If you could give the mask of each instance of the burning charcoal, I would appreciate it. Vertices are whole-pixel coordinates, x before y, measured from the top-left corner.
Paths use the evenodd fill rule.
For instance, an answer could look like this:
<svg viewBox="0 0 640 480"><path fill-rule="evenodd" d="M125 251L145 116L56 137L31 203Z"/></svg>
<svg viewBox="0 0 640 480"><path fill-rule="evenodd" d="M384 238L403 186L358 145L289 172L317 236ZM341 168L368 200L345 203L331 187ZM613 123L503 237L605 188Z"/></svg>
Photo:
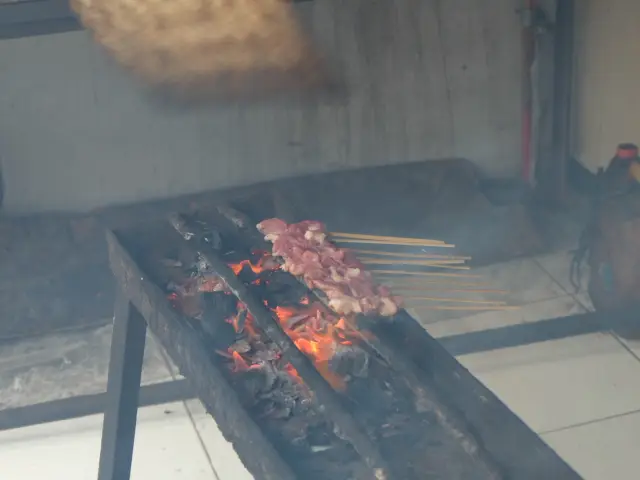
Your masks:
<svg viewBox="0 0 640 480"><path fill-rule="evenodd" d="M226 292L228 288L226 284L221 278L214 274L206 274L199 277L198 280L198 290L201 292Z"/></svg>
<svg viewBox="0 0 640 480"><path fill-rule="evenodd" d="M266 292L262 295L272 309L278 305L292 305L300 303L303 299L308 297L310 291L288 273L279 271L272 271L262 277Z"/></svg>
<svg viewBox="0 0 640 480"><path fill-rule="evenodd" d="M189 294L189 293L186 287L182 285L180 285L172 281L171 281L167 283L165 288L167 292L174 292L181 296L184 296Z"/></svg>
<svg viewBox="0 0 640 480"><path fill-rule="evenodd" d="M236 340L236 334L232 326L225 322L221 322L219 317L212 317L205 311L202 315L200 321L200 325L207 338L206 339L215 349L226 350L227 346Z"/></svg>
<svg viewBox="0 0 640 480"><path fill-rule="evenodd" d="M281 406L278 408L274 409L270 415L271 418L276 419L283 419L288 418L290 417L292 412L290 408L285 406Z"/></svg>
<svg viewBox="0 0 640 480"><path fill-rule="evenodd" d="M236 317L235 327L237 332L239 333L244 331L246 320L248 315L248 311L245 307L238 312L238 313Z"/></svg>
<svg viewBox="0 0 640 480"><path fill-rule="evenodd" d="M200 242L203 242L209 245L216 250L220 250L222 243L221 235L216 231L210 228L208 224L191 216L180 214L172 214L169 218L171 224L178 233L186 240L190 240L197 235Z"/></svg>
<svg viewBox="0 0 640 480"><path fill-rule="evenodd" d="M210 227L210 225L203 221L198 219L194 219L190 221L192 221L194 225L193 231L198 232L200 241L206 243L216 250L220 250L223 244L222 239L220 233Z"/></svg>
<svg viewBox="0 0 640 480"><path fill-rule="evenodd" d="M312 426L308 426L306 434L308 443L311 445L323 445L330 444L332 439L327 428L327 425L323 423Z"/></svg>
<svg viewBox="0 0 640 480"><path fill-rule="evenodd" d="M272 364L268 362L260 362L252 367L252 371L261 372L263 379L263 386L260 391L264 392L268 392L272 391L278 379L278 372Z"/></svg>
<svg viewBox="0 0 640 480"><path fill-rule="evenodd" d="M247 389L248 397L260 400L269 400L273 401L272 396L272 392L276 383L276 377L270 369L268 364L260 364L252 365L248 370L242 373L243 386Z"/></svg>
<svg viewBox="0 0 640 480"><path fill-rule="evenodd" d="M169 220L174 229L186 240L189 240L193 238L195 234L188 229L187 222L186 218L180 214L172 214L169 216Z"/></svg>
<svg viewBox="0 0 640 480"><path fill-rule="evenodd" d="M203 274L211 272L211 267L208 263L206 259L199 252L196 259L195 267L197 271L201 274Z"/></svg>
<svg viewBox="0 0 640 480"><path fill-rule="evenodd" d="M410 419L410 417L403 414L395 413L388 416L388 422L382 425L380 435L385 438L386 438L402 434L403 429Z"/></svg>
<svg viewBox="0 0 640 480"><path fill-rule="evenodd" d="M280 352L272 348L270 349L264 346L256 352L254 356L256 360L264 362L272 362L280 358Z"/></svg>
<svg viewBox="0 0 640 480"><path fill-rule="evenodd" d="M273 401L266 401L265 403L260 405L261 416L269 418L274 420L278 419L282 420L291 417L291 409L286 406Z"/></svg>
<svg viewBox="0 0 640 480"><path fill-rule="evenodd" d="M164 266L170 268L179 268L183 266L182 262L180 260L168 258L164 258L160 260L160 263Z"/></svg>
<svg viewBox="0 0 640 480"><path fill-rule="evenodd" d="M237 300L232 295L228 295L222 292L208 292L202 294L204 306L207 318L221 322L223 321L221 319L229 318L237 313Z"/></svg>
<svg viewBox="0 0 640 480"><path fill-rule="evenodd" d="M329 364L332 371L340 375L352 375L356 377L364 378L368 376L369 356L365 351L360 348L353 346L340 344L336 349L334 356L330 360Z"/></svg>
<svg viewBox="0 0 640 480"><path fill-rule="evenodd" d="M334 448L332 445L314 445L310 448L313 454L314 453L320 453L331 449Z"/></svg>
<svg viewBox="0 0 640 480"><path fill-rule="evenodd" d="M241 270L237 274L238 278L245 284L250 284L256 281L258 277L252 270L248 265L243 265Z"/></svg>
<svg viewBox="0 0 640 480"><path fill-rule="evenodd" d="M239 212L231 208L223 206L218 206L216 208L220 214L229 220L238 228L247 228L251 223L246 217Z"/></svg>
<svg viewBox="0 0 640 480"><path fill-rule="evenodd" d="M233 344L229 347L230 350L242 354L247 353L251 351L251 347L249 343L245 340L239 340Z"/></svg>

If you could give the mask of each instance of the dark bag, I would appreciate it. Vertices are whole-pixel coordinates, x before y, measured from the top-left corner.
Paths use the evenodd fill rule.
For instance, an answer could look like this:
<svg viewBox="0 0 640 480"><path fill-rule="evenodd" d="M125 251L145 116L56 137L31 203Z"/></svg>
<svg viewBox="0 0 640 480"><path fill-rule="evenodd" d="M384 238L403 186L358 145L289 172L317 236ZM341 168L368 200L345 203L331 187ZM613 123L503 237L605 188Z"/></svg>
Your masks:
<svg viewBox="0 0 640 480"><path fill-rule="evenodd" d="M596 310L610 310L640 304L640 193L629 193L601 198L594 210L593 220L586 234L589 251L588 263L590 267L589 294Z"/></svg>

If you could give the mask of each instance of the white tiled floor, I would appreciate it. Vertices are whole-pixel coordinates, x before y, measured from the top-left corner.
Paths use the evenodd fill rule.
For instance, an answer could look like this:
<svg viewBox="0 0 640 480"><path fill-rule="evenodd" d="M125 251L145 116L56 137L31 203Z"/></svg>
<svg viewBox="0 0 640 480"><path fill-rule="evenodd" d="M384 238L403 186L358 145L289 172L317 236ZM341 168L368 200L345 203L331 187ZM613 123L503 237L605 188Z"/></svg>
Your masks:
<svg viewBox="0 0 640 480"><path fill-rule="evenodd" d="M636 453L640 447L640 342L623 341L611 333L598 333L518 347L461 356L459 360L533 429L537 432L587 480L639 478L640 456ZM132 478L242 480L251 478L212 420L196 400L173 405L141 409ZM571 255L564 252L478 269L492 287L508 290L507 303L522 306L519 310L465 314L413 308L412 312L432 335L439 338L585 312L590 305L585 292L575 293L568 278ZM87 480L95 478L99 448L100 416L0 433L0 479L46 478L53 480ZM31 463L36 457L40 463Z"/></svg>
<svg viewBox="0 0 640 480"><path fill-rule="evenodd" d="M55 480L95 480L99 456L102 416L92 416L84 418L7 431L0 434L0 462L2 466L0 477L4 480L18 480L36 478ZM189 414L183 402L159 406L143 408L138 412L138 424L132 469L132 479L171 480L175 479L200 480L242 478L238 476L218 477Z"/></svg>

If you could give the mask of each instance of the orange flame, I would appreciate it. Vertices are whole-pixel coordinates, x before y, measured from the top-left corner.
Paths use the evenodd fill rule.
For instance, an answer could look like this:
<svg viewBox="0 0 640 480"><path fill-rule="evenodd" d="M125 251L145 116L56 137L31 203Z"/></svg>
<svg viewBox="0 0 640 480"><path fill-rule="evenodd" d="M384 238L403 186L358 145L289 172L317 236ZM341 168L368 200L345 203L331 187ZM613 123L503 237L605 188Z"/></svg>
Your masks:
<svg viewBox="0 0 640 480"><path fill-rule="evenodd" d="M304 383L301 377L295 368L290 362L285 365L285 369L286 373L290 375L293 379L295 381L300 384L304 384Z"/></svg>
<svg viewBox="0 0 640 480"><path fill-rule="evenodd" d="M283 329L301 352L311 359L317 370L334 389L341 391L347 389L345 379L331 370L330 363L339 345L353 345L352 339L362 335L353 329L344 318L337 319L319 303L311 303L310 298L306 297L300 301L301 307L293 307L277 306L272 309ZM256 275L270 268L267 259L271 258L266 254L254 265L248 260L244 260L238 263L228 265L237 276L247 265ZM234 371L245 371L251 368L238 352L233 352ZM255 329L253 316L247 314L244 324L244 330L252 338L256 338L258 334ZM293 365L287 363L284 370L297 382L304 385L303 380ZM228 320L238 333L240 328L238 314ZM288 325L288 321L294 317L299 317L301 321L296 323L295 329ZM238 302L238 309L246 308L242 303ZM264 304L268 307L268 301Z"/></svg>
<svg viewBox="0 0 640 480"><path fill-rule="evenodd" d="M246 266L250 267L255 274L259 274L265 270L262 265L262 260L263 259L259 260L257 265L252 264L249 260L242 260L241 262L233 264L229 264L230 268L233 270L234 274L238 275L244 268Z"/></svg>
<svg viewBox="0 0 640 480"><path fill-rule="evenodd" d="M238 372L243 372L249 370L250 366L249 365L239 353L235 351L232 351L231 353L234 364L233 371Z"/></svg>

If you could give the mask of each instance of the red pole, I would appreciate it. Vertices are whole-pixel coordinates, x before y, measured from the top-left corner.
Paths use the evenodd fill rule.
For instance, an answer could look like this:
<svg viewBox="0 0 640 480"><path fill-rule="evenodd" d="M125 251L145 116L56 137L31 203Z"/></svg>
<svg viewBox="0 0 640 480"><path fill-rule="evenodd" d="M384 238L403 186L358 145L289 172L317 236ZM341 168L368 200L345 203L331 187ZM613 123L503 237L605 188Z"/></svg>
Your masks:
<svg viewBox="0 0 640 480"><path fill-rule="evenodd" d="M531 183L532 179L532 105L533 89L531 77L531 68L533 64L535 52L535 41L534 26L531 24L524 26L522 33L523 65L523 98L522 121L522 136L521 140L522 148L522 178L527 183ZM530 22L533 23L533 11L537 5L536 0L525 0L525 8L527 11Z"/></svg>

